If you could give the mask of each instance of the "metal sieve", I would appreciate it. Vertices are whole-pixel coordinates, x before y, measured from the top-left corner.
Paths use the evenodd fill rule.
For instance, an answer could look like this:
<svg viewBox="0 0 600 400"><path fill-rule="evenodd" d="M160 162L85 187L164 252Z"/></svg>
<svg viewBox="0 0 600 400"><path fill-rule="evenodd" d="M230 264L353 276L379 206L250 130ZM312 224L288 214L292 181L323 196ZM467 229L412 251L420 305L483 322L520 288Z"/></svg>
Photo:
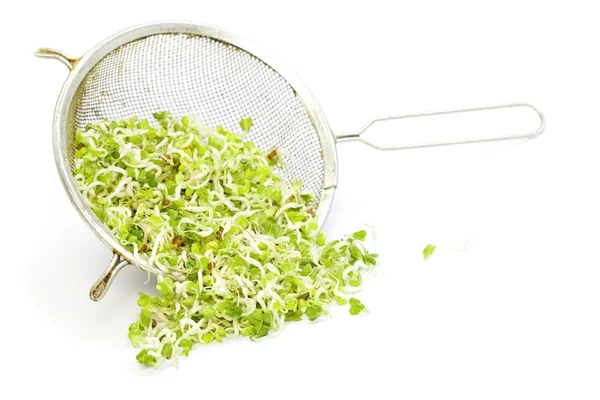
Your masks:
<svg viewBox="0 0 600 400"><path fill-rule="evenodd" d="M284 148L289 151L288 167L290 177L303 182L303 188L316 196L316 214L320 222L324 221L330 208L337 183L337 159L335 143L342 140L359 140L375 148L384 150L533 137L543 133L545 121L540 111L529 104L511 104L479 108L373 118L361 129L354 133L335 135L331 130L319 105L309 90L293 73L270 54L252 42L231 32L200 24L176 22L158 22L134 27L118 33L101 42L80 58L72 58L59 51L43 48L36 51L37 56L58 59L71 69L57 100L53 123L53 144L56 163L61 180L73 205L95 234L114 254L109 266L91 288L90 297L96 301L102 298L115 276L124 266L131 264L143 270L150 271L146 261L136 262L132 253L120 244L87 206L74 181L72 173L75 152L74 139L77 130L103 119L129 118L133 115L151 120L153 112L167 110L178 117L195 113L205 125L236 129L241 118L249 116L254 120L254 126L247 138L263 149ZM463 113L524 106L536 113L541 121L537 131L510 135L453 141L383 146L364 137L363 133L375 123L386 120L455 113Z"/></svg>

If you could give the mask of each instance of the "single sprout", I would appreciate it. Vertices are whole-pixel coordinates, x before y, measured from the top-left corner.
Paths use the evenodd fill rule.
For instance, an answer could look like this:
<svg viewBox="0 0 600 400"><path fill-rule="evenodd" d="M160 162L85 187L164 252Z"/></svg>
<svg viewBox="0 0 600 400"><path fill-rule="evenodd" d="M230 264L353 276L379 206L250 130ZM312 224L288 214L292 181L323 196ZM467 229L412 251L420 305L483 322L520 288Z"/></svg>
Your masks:
<svg viewBox="0 0 600 400"><path fill-rule="evenodd" d="M431 244L429 244L424 248L423 253L424 260L425 260L429 259L434 252L436 248L436 246Z"/></svg>
<svg viewBox="0 0 600 400"><path fill-rule="evenodd" d="M366 311L366 307L357 299L353 297L349 299L350 307L349 311L351 315L357 315L361 312Z"/></svg>
<svg viewBox="0 0 600 400"><path fill-rule="evenodd" d="M366 237L366 232L365 230L361 230L356 232L352 235L353 238L357 240L364 241Z"/></svg>
<svg viewBox="0 0 600 400"><path fill-rule="evenodd" d="M349 304L351 315L367 310L357 299L346 297L346 288L361 287L364 275L375 266L377 255L368 252L363 243L367 232L360 231L340 240L328 240L314 217L316 204L313 195L302 191L302 183L288 180L276 149L264 152L251 143L242 141L244 134L204 126L194 117L173 118L168 112L158 112L155 123L134 117L128 120L101 121L78 131L75 140L74 179L85 201L121 244L147 263L149 270L158 276L157 295L140 293L137 303L141 310L138 318L129 328L128 336L133 346L140 348L137 359L141 364L155 367L166 359L176 363L181 356L187 356L194 346L242 336L257 340L281 329L286 321L314 320L327 315L329 303ZM247 134L253 125L250 117L240 120L240 129Z"/></svg>
<svg viewBox="0 0 600 400"><path fill-rule="evenodd" d="M245 118L240 121L240 126L242 130L246 133L248 133L250 130L253 124L253 123L252 119L248 117L249 118Z"/></svg>

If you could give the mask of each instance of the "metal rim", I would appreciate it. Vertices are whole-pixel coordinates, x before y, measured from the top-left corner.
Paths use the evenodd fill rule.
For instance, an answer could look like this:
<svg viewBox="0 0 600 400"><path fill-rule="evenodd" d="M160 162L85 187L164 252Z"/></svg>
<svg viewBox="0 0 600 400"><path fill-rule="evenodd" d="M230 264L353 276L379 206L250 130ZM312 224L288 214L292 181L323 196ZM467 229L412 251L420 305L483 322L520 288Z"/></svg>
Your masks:
<svg viewBox="0 0 600 400"><path fill-rule="evenodd" d="M152 35L172 33L187 33L207 37L228 43L245 51L262 61L283 77L294 89L303 103L319 137L324 165L323 189L316 215L320 224L324 223L332 203L337 181L337 156L334 136L320 107L313 95L298 77L275 57L255 43L234 33L211 26L188 22L166 21L135 26L112 35L88 51L77 63L67 78L62 88L56 105L53 124L53 143L55 159L60 178L70 200L80 215L100 240L109 248L137 267L143 269L134 259L133 254L117 241L109 230L86 205L73 179L71 170L69 166L65 140L66 136L60 134L66 130L67 117L73 97L79 86L88 73L101 59L114 50L127 43Z"/></svg>

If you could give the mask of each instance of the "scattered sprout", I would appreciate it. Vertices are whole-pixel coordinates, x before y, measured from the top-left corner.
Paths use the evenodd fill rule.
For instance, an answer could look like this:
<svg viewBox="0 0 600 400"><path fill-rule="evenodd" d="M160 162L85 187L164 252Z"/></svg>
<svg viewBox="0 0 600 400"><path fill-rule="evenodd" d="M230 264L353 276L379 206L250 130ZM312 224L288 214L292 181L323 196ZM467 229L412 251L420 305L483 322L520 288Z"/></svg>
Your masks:
<svg viewBox="0 0 600 400"><path fill-rule="evenodd" d="M424 248L423 253L424 260L425 260L429 259L434 252L436 248L436 246L431 244L429 244Z"/></svg>
<svg viewBox="0 0 600 400"><path fill-rule="evenodd" d="M364 241L364 240L366 237L366 232L365 230L361 230L357 232L355 232L352 236L353 238L357 240Z"/></svg>
<svg viewBox="0 0 600 400"><path fill-rule="evenodd" d="M248 133L250 130L253 124L253 122L251 118L245 118L240 121L240 126L242 130L246 133Z"/></svg>
<svg viewBox="0 0 600 400"><path fill-rule="evenodd" d="M194 345L243 336L256 340L282 328L285 321L313 320L328 314L328 305L334 300L339 304L347 304L346 287L360 287L364 275L375 265L377 255L368 252L363 243L367 232L360 231L340 240L327 241L314 216L315 203L311 194L301 191L301 183L291 181L277 171L284 171L276 148L264 153L252 143L242 141L243 135L218 127L213 129L202 125L193 117L174 118L167 112L154 113L156 124L134 117L128 120L103 121L76 132L74 178L87 204L121 243L158 276L157 295L140 294L137 303L141 310L138 318L129 328L128 336L132 344L141 349L136 358L142 365L155 366L168 359L176 363L180 356L187 356ZM356 299L350 298L350 313L355 316L366 308ZM251 118L243 118L238 125L247 134L252 126Z"/></svg>
<svg viewBox="0 0 600 400"><path fill-rule="evenodd" d="M350 307L349 311L351 315L358 315L361 311L366 311L366 308L359 300L355 298L351 298L349 299Z"/></svg>

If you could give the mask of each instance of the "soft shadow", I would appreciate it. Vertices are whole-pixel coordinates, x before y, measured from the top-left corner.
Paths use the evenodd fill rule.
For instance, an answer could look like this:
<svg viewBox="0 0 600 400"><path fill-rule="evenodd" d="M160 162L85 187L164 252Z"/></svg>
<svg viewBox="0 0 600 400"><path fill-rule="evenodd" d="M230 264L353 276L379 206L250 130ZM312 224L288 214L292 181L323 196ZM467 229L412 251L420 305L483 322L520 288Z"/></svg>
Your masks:
<svg viewBox="0 0 600 400"><path fill-rule="evenodd" d="M141 291L152 291L155 280L151 279L147 285L143 285L148 277L146 273L142 272L131 266L124 268L116 278L105 297L100 302L93 302L89 297L89 289L110 262L111 253L82 222L74 218L58 221L61 216L51 217L49 223L40 228L47 230L43 244L31 256L25 270L26 284L34 303L39 307L40 312L61 335L74 337L78 341L91 342L114 341L115 337L125 338L128 325L136 319L139 309L136 304L137 293Z"/></svg>

